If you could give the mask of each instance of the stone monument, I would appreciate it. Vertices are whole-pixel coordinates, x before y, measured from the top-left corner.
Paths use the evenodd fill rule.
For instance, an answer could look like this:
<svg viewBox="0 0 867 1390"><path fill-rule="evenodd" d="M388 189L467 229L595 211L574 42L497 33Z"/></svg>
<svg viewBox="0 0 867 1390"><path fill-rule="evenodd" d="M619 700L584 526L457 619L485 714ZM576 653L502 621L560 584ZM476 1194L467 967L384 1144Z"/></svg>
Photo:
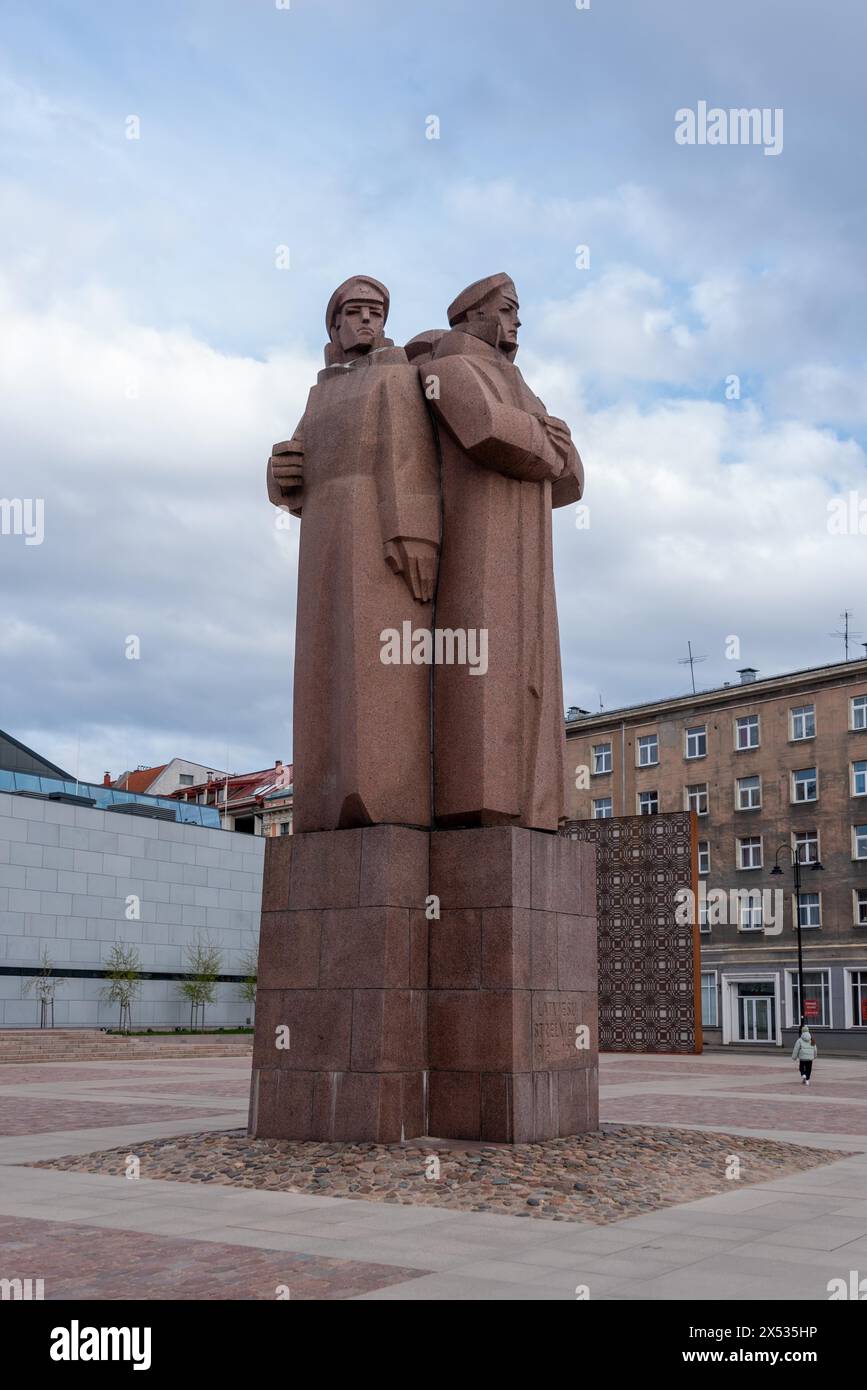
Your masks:
<svg viewBox="0 0 867 1390"><path fill-rule="evenodd" d="M448 308L449 330L432 330L398 349L384 335L390 294L370 276L355 276L337 288L328 304L326 360L293 439L274 446L268 466L268 497L301 518L294 698L295 834L269 840L266 851L250 1127L256 1136L389 1142L421 1135L525 1143L597 1127L595 850L555 834L565 814L563 707L551 540L551 508L580 499L584 474L568 428L530 391L515 365L519 302L512 279L501 273L469 285Z"/></svg>

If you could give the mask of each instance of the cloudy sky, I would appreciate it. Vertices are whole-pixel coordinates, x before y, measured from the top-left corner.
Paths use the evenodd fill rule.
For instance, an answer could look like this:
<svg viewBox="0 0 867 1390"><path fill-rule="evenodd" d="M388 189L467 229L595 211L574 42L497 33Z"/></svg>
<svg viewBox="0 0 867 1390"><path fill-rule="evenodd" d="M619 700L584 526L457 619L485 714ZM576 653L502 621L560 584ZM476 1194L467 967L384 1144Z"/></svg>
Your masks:
<svg viewBox="0 0 867 1390"><path fill-rule="evenodd" d="M324 305L337 282L358 270L382 278L393 291L389 332L397 342L445 320L445 306L470 280L506 268L519 284L523 324L519 366L550 410L568 420L585 463L590 526L579 529L571 508L556 514L555 543L566 704L605 708L688 690L687 641L702 656L698 684L719 685L747 663L769 673L841 659L840 614L848 608L867 638L867 277L864 272L867 7L859 0L729 0L724 7L665 0L457 0L165 0L113 5L97 0L5 0L0 28L0 498L44 500L44 542L0 534L0 726L85 779L178 755L241 771L291 757L291 672L298 523L280 529L263 491L269 445L291 434L322 358ZM676 112L700 104L777 110L777 155L756 144L678 144ZM828 501L857 493L865 535L829 531ZM140 660L125 657L128 637L140 639Z"/></svg>

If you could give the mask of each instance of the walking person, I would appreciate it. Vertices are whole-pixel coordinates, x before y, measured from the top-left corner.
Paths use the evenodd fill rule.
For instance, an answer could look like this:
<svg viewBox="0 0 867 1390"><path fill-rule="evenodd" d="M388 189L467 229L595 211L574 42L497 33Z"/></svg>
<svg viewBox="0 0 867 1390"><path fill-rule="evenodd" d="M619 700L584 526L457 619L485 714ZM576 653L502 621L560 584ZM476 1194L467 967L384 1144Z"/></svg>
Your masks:
<svg viewBox="0 0 867 1390"><path fill-rule="evenodd" d="M803 1024L791 1057L799 1062L799 1069L803 1084L809 1087L813 1063L817 1056L818 1048L808 1026Z"/></svg>

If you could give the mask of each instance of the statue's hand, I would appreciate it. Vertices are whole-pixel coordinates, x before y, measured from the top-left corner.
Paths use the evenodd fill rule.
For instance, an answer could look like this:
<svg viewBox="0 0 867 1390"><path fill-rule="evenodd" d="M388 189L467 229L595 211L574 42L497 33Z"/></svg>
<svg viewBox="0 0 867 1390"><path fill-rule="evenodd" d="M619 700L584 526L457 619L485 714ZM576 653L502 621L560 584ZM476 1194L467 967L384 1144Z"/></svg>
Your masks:
<svg viewBox="0 0 867 1390"><path fill-rule="evenodd" d="M282 490L287 491L301 487L303 480L303 451L296 439L274 444L269 462L270 469L275 482Z"/></svg>
<svg viewBox="0 0 867 1390"><path fill-rule="evenodd" d="M571 432L567 424L557 417L546 415L543 419L543 425L550 441L555 450L565 461L568 457L572 446Z"/></svg>
<svg viewBox="0 0 867 1390"><path fill-rule="evenodd" d="M402 575L414 599L422 603L429 602L433 594L437 567L438 547L433 543L425 540L400 538L386 543L384 549L385 562L393 572Z"/></svg>

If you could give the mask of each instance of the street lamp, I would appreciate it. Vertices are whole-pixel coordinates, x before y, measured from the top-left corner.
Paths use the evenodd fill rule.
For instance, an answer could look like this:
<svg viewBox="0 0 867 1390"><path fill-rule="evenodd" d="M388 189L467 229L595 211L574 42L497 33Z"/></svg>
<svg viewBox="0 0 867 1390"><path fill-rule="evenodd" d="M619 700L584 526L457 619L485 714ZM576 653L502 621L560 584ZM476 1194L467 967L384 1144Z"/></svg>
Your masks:
<svg viewBox="0 0 867 1390"><path fill-rule="evenodd" d="M796 903L796 922L798 957L798 964L800 1029L806 1021L805 1011L801 926L801 865L802 861L797 850L787 843L779 847L776 854L774 867L771 871L772 876L782 875L783 871L779 863L779 857L783 852L787 855L793 868ZM818 858L811 865L811 872L823 871L824 867Z"/></svg>

